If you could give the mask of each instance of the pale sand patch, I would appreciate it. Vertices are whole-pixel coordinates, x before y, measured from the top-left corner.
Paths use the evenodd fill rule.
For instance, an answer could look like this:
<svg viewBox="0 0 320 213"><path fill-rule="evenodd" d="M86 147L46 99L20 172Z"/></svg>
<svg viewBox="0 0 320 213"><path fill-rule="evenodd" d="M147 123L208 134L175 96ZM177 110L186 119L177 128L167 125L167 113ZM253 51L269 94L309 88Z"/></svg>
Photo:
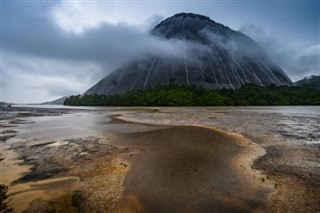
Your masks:
<svg viewBox="0 0 320 213"><path fill-rule="evenodd" d="M31 170L30 169L31 167L27 165L22 165L20 164L24 162L21 160L17 160L18 155L12 150L8 149L8 147L3 147L3 153L2 151L3 157L4 158L0 163L0 182L5 185L10 186L11 182L14 180L18 179L22 174L26 173Z"/></svg>
<svg viewBox="0 0 320 213"><path fill-rule="evenodd" d="M15 212L21 212L27 209L30 203L35 200L39 199L44 200L54 200L59 198L67 194L70 194L76 189L80 186L80 179L77 177L64 177L60 178L56 178L39 181L31 182L20 184L10 187L8 192L8 196L10 196L9 204L14 208Z"/></svg>

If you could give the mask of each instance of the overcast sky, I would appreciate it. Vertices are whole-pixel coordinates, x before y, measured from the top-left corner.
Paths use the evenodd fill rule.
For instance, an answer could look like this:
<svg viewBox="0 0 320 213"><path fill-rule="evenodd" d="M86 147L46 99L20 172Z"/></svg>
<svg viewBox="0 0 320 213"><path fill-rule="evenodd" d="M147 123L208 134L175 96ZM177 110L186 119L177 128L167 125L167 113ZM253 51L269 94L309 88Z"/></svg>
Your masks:
<svg viewBox="0 0 320 213"><path fill-rule="evenodd" d="M148 35L149 30L164 19L180 12L191 12L208 16L213 20L228 26L233 29L241 31L258 42L270 56L289 76L294 81L313 74L320 75L320 1L223 1L93 1L28 1L1 0L1 89L0 100L9 102L22 103L31 103L48 101L68 95L83 93L103 77L128 60L143 51L163 47L163 43Z"/></svg>

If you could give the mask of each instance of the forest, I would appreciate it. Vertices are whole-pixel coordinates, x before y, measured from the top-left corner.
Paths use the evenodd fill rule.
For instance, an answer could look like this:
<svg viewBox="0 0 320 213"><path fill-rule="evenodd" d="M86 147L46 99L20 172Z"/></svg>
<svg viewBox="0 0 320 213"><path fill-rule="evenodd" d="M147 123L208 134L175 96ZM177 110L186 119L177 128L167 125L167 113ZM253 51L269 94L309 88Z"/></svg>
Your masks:
<svg viewBox="0 0 320 213"><path fill-rule="evenodd" d="M136 90L128 91L122 94L106 95L93 94L91 95L81 95L71 96L64 101L64 105L79 106L248 106L301 105L320 105L320 90L304 86L279 86L271 85L262 87L252 84L248 84L238 89L210 89L194 86L160 85L154 86L145 90L140 89Z"/></svg>

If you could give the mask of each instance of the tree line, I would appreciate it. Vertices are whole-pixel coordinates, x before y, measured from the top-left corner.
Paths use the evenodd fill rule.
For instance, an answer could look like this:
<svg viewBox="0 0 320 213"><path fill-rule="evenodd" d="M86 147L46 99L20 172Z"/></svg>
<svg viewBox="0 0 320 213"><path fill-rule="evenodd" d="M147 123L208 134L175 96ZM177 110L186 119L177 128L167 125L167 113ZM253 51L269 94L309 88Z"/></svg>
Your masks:
<svg viewBox="0 0 320 213"><path fill-rule="evenodd" d="M64 105L81 106L256 106L279 105L320 105L320 91L309 87L299 86L278 86L274 85L264 86L263 87L251 84L247 84L238 89L210 89L194 86L160 85L153 86L145 90L141 89L128 91L122 94L106 95L102 95L96 94L71 96L64 101Z"/></svg>

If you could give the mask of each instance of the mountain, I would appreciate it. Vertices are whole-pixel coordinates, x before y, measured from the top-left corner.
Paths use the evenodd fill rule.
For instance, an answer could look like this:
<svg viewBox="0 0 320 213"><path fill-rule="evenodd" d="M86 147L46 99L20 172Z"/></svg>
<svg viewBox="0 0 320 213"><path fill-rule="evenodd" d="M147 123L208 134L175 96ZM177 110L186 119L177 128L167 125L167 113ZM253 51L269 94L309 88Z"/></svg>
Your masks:
<svg viewBox="0 0 320 213"><path fill-rule="evenodd" d="M313 75L307 78L305 78L295 82L295 85L300 86L305 86L316 89L320 90L320 76Z"/></svg>
<svg viewBox="0 0 320 213"><path fill-rule="evenodd" d="M8 106L12 105L12 103L2 102L0 102L0 106Z"/></svg>
<svg viewBox="0 0 320 213"><path fill-rule="evenodd" d="M129 90L149 87L158 84L195 85L207 88L238 88L246 84L250 83L263 86L272 84L279 85L294 85L290 79L278 65L273 62L256 42L242 33L231 29L221 24L215 22L208 17L190 13L181 13L168 18L160 23L151 31L151 35L171 45L168 51L157 51L147 54L142 54L134 60L126 63L111 73L101 80L95 85L85 92L85 94L113 94L122 93Z"/></svg>
<svg viewBox="0 0 320 213"><path fill-rule="evenodd" d="M61 98L48 102L41 103L41 105L63 105L64 102L67 98L67 96Z"/></svg>

